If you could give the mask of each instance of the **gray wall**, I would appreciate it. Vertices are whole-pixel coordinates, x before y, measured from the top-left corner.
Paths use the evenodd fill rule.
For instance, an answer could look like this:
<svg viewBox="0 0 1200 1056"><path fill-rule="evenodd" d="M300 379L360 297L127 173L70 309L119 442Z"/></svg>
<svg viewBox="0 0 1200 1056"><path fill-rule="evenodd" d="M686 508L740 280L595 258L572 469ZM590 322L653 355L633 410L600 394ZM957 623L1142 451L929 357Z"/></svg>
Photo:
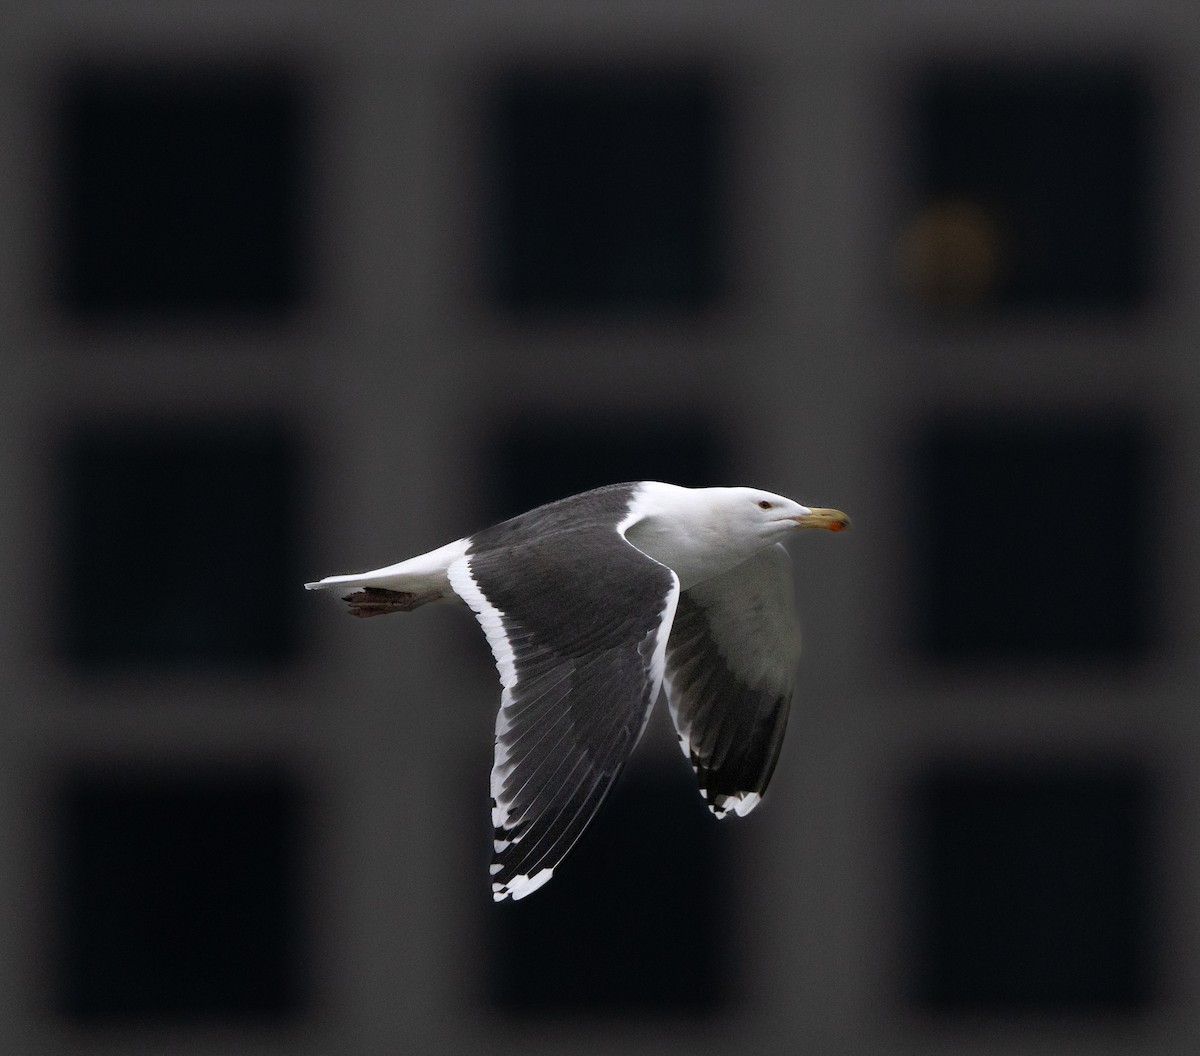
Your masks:
<svg viewBox="0 0 1200 1056"><path fill-rule="evenodd" d="M1191 177L1200 165L1200 45L1187 7L1169 3L652 4L46 4L8 0L0 19L0 511L0 981L0 1047L17 1054L502 1052L1183 1053L1200 1033L1196 886L1200 876L1200 724L1194 701L1200 564L1196 542L1200 219ZM469 619L448 609L358 624L315 596L246 597L245 605L300 608L299 645L288 663L262 671L81 670L62 659L58 626L73 589L61 579L60 437L77 421L147 413L169 420L221 414L283 422L302 440L298 580L388 563L469 532L489 517L489 446L515 415L699 412L727 438L730 479L848 510L855 531L794 548L807 644L789 739L768 802L719 853L738 856L732 914L737 998L707 1016L509 1016L488 997L496 935L482 902L485 778L496 689L489 661ZM70 317L54 299L54 90L61 66L142 57L278 56L302 70L313 91L312 296L284 320L219 324ZM1156 94L1154 293L1140 312L982 312L948 319L914 312L898 292L893 259L909 203L906 130L897 102L908 71L928 57L1134 55L1151 68ZM479 237L485 190L479 115L490 72L516 60L662 57L714 59L731 98L731 293L701 314L514 320L485 296ZM96 1022L61 1012L62 867L56 787L76 768L145 762L281 764L303 784L302 895L309 991L299 1013L247 1024L235 1020ZM939 664L912 647L912 529L955 515L955 497L916 511L909 493L911 438L927 415L980 406L1096 413L1131 404L1150 417L1159 466L1153 537L1161 631L1139 662ZM927 759L1132 758L1155 790L1148 826L1153 986L1136 1010L947 1013L913 1001L911 786ZM1122 495L1096 504L1120 533ZM665 768L683 765L656 741L646 751Z"/></svg>

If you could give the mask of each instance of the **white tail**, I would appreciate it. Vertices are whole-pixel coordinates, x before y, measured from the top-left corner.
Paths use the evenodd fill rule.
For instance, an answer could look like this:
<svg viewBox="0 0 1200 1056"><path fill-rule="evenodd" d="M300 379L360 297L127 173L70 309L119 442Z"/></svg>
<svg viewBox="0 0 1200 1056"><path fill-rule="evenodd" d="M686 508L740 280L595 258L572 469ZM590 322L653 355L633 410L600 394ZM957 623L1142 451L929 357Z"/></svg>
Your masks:
<svg viewBox="0 0 1200 1056"><path fill-rule="evenodd" d="M461 539L432 551L386 567L361 573L330 576L304 585L309 590L342 589L348 591L341 597L350 603L352 614L360 616L377 615L395 611L407 611L429 602L455 597L447 575L449 565L465 556L468 544L467 539Z"/></svg>

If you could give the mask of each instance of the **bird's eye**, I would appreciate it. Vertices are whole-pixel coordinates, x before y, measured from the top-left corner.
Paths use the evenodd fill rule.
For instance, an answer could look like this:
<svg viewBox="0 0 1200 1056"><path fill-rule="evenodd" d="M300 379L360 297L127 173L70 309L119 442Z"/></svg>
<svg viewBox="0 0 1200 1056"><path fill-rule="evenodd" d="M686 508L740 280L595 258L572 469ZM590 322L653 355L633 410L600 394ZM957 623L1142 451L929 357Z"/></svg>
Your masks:
<svg viewBox="0 0 1200 1056"><path fill-rule="evenodd" d="M760 509L767 510L774 508L774 504L767 500L763 499L764 500L759 500L757 504Z"/></svg>

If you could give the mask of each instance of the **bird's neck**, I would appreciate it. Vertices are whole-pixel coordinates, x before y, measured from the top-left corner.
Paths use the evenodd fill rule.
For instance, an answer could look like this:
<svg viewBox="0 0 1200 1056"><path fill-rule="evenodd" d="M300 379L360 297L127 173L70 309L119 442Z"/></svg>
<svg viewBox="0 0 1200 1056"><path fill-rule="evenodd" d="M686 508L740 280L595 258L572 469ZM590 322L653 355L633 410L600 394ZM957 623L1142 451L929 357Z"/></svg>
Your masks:
<svg viewBox="0 0 1200 1056"><path fill-rule="evenodd" d="M745 560L764 545L756 540L752 543L734 539L717 528L701 524L682 527L676 522L649 517L630 527L626 532L627 540L650 557L672 569L679 579L682 590L719 575Z"/></svg>

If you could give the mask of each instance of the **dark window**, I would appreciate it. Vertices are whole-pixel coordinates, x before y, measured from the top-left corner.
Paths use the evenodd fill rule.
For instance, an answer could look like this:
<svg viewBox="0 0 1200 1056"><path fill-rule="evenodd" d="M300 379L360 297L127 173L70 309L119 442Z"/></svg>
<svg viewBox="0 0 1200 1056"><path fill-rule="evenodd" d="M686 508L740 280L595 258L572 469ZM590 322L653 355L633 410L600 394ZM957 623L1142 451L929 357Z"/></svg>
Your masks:
<svg viewBox="0 0 1200 1056"><path fill-rule="evenodd" d="M1154 97L1147 75L1126 65L983 63L934 65L919 77L913 94L916 203L904 247L905 279L917 298L936 307L984 302L1031 309L1121 309L1139 306L1151 290L1151 180Z"/></svg>
<svg viewBox="0 0 1200 1056"><path fill-rule="evenodd" d="M1134 417L1060 418L980 413L936 420L926 426L916 447L916 487L907 498L906 511L916 555L919 644L932 658L944 660L1134 660L1152 645L1155 609L1153 448L1146 428Z"/></svg>
<svg viewBox="0 0 1200 1056"><path fill-rule="evenodd" d="M915 936L913 973L918 1001L934 1010L953 1013L1119 1013L1136 1011L1152 998L1151 796L1146 777L1138 768L1121 763L1014 764L1005 766L936 765L918 781L914 796Z"/></svg>
<svg viewBox="0 0 1200 1056"><path fill-rule="evenodd" d="M499 303L517 312L628 312L705 309L722 290L722 176L723 126L716 79L705 69L617 69L521 70L498 82L486 117L490 139L490 285Z"/></svg>
<svg viewBox="0 0 1200 1056"><path fill-rule="evenodd" d="M549 883L521 901L488 906L488 924L492 939L491 990L497 1005L512 1015L702 1016L721 1012L739 997L740 966L734 956L727 830L708 814L682 755L677 767L660 771L653 760L636 756L628 771Z"/></svg>
<svg viewBox="0 0 1200 1056"><path fill-rule="evenodd" d="M702 416L685 413L616 413L605 415L583 412L574 415L529 413L497 432L492 448L484 454L491 466L488 475L493 490L492 507L498 518L512 516L543 503L607 484L640 480L657 480L693 487L725 484L729 455L724 439Z"/></svg>
<svg viewBox="0 0 1200 1056"><path fill-rule="evenodd" d="M730 913L723 848L728 834L705 809L692 774L682 755L664 768L643 745L591 825L546 885L522 901L489 908L493 958L492 993L499 1006L515 1015L707 1015L738 998L739 968L731 954L735 925ZM689 486L723 483L729 452L708 422L695 414L529 416L499 433L492 451L495 508L500 518L601 484L655 478Z"/></svg>
<svg viewBox="0 0 1200 1056"><path fill-rule="evenodd" d="M216 770L113 771L94 768L73 775L60 791L57 802L61 866L57 1004L64 1015L83 1021L274 1019L298 1014L303 1003L302 959L305 923L300 902L302 814L297 789L281 774Z"/></svg>
<svg viewBox="0 0 1200 1056"><path fill-rule="evenodd" d="M59 295L66 309L82 317L152 316L178 318L239 315L273 316L294 308L306 292L307 277L302 263L306 101L297 79L282 70L217 66L160 66L89 67L76 70L64 79L58 116L60 233Z"/></svg>
<svg viewBox="0 0 1200 1056"><path fill-rule="evenodd" d="M56 607L65 656L85 668L124 665L180 666L278 664L290 659L296 646L295 605L290 603L301 580L297 567L297 502L299 459L296 443L279 427L248 423L121 422L84 424L70 432L62 449L63 560Z"/></svg>

